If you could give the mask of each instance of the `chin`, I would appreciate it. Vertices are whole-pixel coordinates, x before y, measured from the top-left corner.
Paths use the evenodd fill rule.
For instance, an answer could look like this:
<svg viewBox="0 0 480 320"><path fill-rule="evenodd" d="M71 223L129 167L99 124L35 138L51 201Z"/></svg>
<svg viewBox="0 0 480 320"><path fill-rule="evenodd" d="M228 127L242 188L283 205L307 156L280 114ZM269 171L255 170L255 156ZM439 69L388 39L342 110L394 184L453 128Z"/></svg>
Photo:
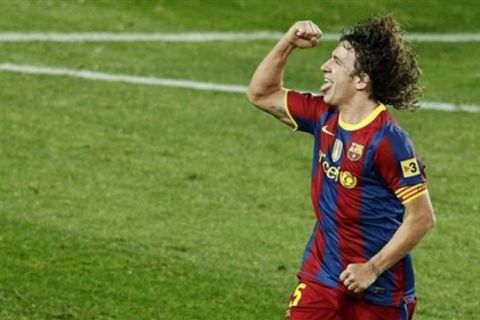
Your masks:
<svg viewBox="0 0 480 320"><path fill-rule="evenodd" d="M324 95L323 98L324 102L328 104L333 105L332 96L328 95Z"/></svg>

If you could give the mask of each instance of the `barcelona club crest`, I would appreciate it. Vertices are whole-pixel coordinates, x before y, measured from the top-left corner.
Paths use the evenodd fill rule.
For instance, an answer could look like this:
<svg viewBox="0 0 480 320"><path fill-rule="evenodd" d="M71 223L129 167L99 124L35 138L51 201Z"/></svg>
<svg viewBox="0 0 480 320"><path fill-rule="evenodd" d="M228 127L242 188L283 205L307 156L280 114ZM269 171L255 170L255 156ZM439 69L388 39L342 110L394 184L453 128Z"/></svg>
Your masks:
<svg viewBox="0 0 480 320"><path fill-rule="evenodd" d="M351 161L355 161L359 160L362 156L363 154L364 146L358 143L353 142L349 149L348 148L347 156Z"/></svg>

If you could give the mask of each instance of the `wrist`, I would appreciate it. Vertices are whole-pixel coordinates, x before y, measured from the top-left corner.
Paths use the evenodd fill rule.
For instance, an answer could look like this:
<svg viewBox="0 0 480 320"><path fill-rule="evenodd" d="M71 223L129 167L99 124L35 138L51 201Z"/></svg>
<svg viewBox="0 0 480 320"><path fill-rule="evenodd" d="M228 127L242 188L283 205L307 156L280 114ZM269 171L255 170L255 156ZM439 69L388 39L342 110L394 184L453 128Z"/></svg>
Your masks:
<svg viewBox="0 0 480 320"><path fill-rule="evenodd" d="M377 277L379 277L380 276L382 272L381 271L378 267L373 261L369 260L368 263L369 270Z"/></svg>
<svg viewBox="0 0 480 320"><path fill-rule="evenodd" d="M290 41L287 36L283 36L282 38L282 42L283 41L290 46L294 48L296 48L297 47L294 42Z"/></svg>

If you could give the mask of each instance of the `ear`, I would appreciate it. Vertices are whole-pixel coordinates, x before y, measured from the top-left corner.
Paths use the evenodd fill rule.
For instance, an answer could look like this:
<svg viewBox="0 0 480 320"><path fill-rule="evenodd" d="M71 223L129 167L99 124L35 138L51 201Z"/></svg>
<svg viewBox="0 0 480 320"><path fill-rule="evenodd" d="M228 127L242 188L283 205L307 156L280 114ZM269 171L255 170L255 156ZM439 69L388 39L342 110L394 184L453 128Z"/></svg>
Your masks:
<svg viewBox="0 0 480 320"><path fill-rule="evenodd" d="M360 91L366 90L369 86L371 81L369 76L365 73L361 73L360 75L356 75L354 78L354 84L356 89Z"/></svg>

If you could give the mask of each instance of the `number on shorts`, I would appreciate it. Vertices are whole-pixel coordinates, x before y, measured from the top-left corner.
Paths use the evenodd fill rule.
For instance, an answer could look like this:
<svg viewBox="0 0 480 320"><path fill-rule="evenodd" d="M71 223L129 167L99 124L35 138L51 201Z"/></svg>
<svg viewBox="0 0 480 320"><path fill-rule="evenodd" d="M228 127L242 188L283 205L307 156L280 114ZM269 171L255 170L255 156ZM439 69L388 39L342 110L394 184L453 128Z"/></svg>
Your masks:
<svg viewBox="0 0 480 320"><path fill-rule="evenodd" d="M303 283L300 283L295 289L294 293L293 294L293 298L290 302L289 304L289 308L297 306L302 296L302 292L301 290L305 289L307 285Z"/></svg>

